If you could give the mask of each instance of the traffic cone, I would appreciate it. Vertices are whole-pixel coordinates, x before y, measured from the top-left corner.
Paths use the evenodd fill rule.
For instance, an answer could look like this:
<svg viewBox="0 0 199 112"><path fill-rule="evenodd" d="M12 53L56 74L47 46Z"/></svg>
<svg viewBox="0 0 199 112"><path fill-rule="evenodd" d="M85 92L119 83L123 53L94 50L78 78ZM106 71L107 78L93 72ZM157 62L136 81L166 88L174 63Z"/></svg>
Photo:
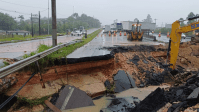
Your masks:
<svg viewBox="0 0 199 112"><path fill-rule="evenodd" d="M126 36L126 32L124 32L124 36Z"/></svg>
<svg viewBox="0 0 199 112"><path fill-rule="evenodd" d="M157 37L161 37L161 33L159 31L159 36Z"/></svg>
<svg viewBox="0 0 199 112"><path fill-rule="evenodd" d="M167 36L168 39L170 36L168 31Z"/></svg>

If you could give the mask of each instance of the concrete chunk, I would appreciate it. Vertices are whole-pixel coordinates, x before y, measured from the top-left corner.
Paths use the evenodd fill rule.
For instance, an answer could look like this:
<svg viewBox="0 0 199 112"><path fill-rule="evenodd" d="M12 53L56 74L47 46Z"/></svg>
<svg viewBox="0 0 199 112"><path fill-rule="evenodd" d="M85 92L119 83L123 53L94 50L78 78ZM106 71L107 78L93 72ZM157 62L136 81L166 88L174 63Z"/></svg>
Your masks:
<svg viewBox="0 0 199 112"><path fill-rule="evenodd" d="M194 90L187 98L187 100L196 100L198 98L199 94L199 87L195 89Z"/></svg>

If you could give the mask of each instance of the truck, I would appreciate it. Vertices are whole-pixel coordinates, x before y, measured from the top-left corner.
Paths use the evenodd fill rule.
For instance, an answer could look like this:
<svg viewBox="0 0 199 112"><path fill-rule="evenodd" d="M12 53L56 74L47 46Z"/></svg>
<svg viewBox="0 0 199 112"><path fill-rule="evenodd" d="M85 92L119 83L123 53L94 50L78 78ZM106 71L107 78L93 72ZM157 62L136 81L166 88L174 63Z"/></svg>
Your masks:
<svg viewBox="0 0 199 112"><path fill-rule="evenodd" d="M115 30L116 32L116 24L111 24L110 28L111 26L111 31L109 32L114 33Z"/></svg>
<svg viewBox="0 0 199 112"><path fill-rule="evenodd" d="M122 23L117 23L116 25L116 29L119 33L119 31L123 31L123 28Z"/></svg>
<svg viewBox="0 0 199 112"><path fill-rule="evenodd" d="M111 30L110 25L105 25L104 33L107 33Z"/></svg>
<svg viewBox="0 0 199 112"><path fill-rule="evenodd" d="M132 32L132 27L133 21L123 21L121 22L123 27L123 31L128 32L126 33L130 33L131 30Z"/></svg>

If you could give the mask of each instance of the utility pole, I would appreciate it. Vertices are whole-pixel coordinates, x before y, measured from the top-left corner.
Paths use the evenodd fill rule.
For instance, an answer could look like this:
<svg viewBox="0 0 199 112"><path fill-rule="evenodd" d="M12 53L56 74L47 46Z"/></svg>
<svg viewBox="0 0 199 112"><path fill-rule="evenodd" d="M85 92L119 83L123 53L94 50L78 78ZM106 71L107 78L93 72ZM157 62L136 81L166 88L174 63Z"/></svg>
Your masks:
<svg viewBox="0 0 199 112"><path fill-rule="evenodd" d="M41 35L41 31L40 22L40 10L39 12L39 35Z"/></svg>
<svg viewBox="0 0 199 112"><path fill-rule="evenodd" d="M74 5L73 7L73 19L74 17ZM74 25L74 19L73 22L72 29L73 27L72 31L74 28L73 29Z"/></svg>
<svg viewBox="0 0 199 112"><path fill-rule="evenodd" d="M48 1L48 36L49 34L49 0Z"/></svg>
<svg viewBox="0 0 199 112"><path fill-rule="evenodd" d="M31 15L31 19L32 31L32 38L34 36L33 31L33 25L32 16L32 12Z"/></svg>
<svg viewBox="0 0 199 112"><path fill-rule="evenodd" d="M56 20L56 0L51 0L52 8L52 44L54 48L57 44L57 33Z"/></svg>

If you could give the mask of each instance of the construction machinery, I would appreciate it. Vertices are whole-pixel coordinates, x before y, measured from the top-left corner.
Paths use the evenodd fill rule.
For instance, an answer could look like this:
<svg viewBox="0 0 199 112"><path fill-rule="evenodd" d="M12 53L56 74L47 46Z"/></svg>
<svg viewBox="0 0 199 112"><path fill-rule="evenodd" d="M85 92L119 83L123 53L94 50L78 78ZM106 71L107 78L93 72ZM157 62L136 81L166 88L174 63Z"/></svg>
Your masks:
<svg viewBox="0 0 199 112"><path fill-rule="evenodd" d="M176 21L172 24L172 25L170 37L168 50L167 55L167 57L170 56L170 65L169 65L171 69L172 67L173 71L175 68L178 55L180 42L181 40L181 34L184 33L197 30L199 29L199 21L192 23L182 27L180 25L180 21L178 20ZM189 18L187 19L190 20L191 20L199 18L199 16L195 16L197 17ZM196 40L199 38L197 37L194 39ZM192 40L194 40L193 38ZM167 62L166 63L167 65Z"/></svg>
<svg viewBox="0 0 199 112"><path fill-rule="evenodd" d="M140 25L138 20L137 24L132 24L132 29L129 33L127 30L128 35L129 34L127 38L129 39L127 40L135 40L142 41L143 37L143 33L145 33L141 31L141 23Z"/></svg>

